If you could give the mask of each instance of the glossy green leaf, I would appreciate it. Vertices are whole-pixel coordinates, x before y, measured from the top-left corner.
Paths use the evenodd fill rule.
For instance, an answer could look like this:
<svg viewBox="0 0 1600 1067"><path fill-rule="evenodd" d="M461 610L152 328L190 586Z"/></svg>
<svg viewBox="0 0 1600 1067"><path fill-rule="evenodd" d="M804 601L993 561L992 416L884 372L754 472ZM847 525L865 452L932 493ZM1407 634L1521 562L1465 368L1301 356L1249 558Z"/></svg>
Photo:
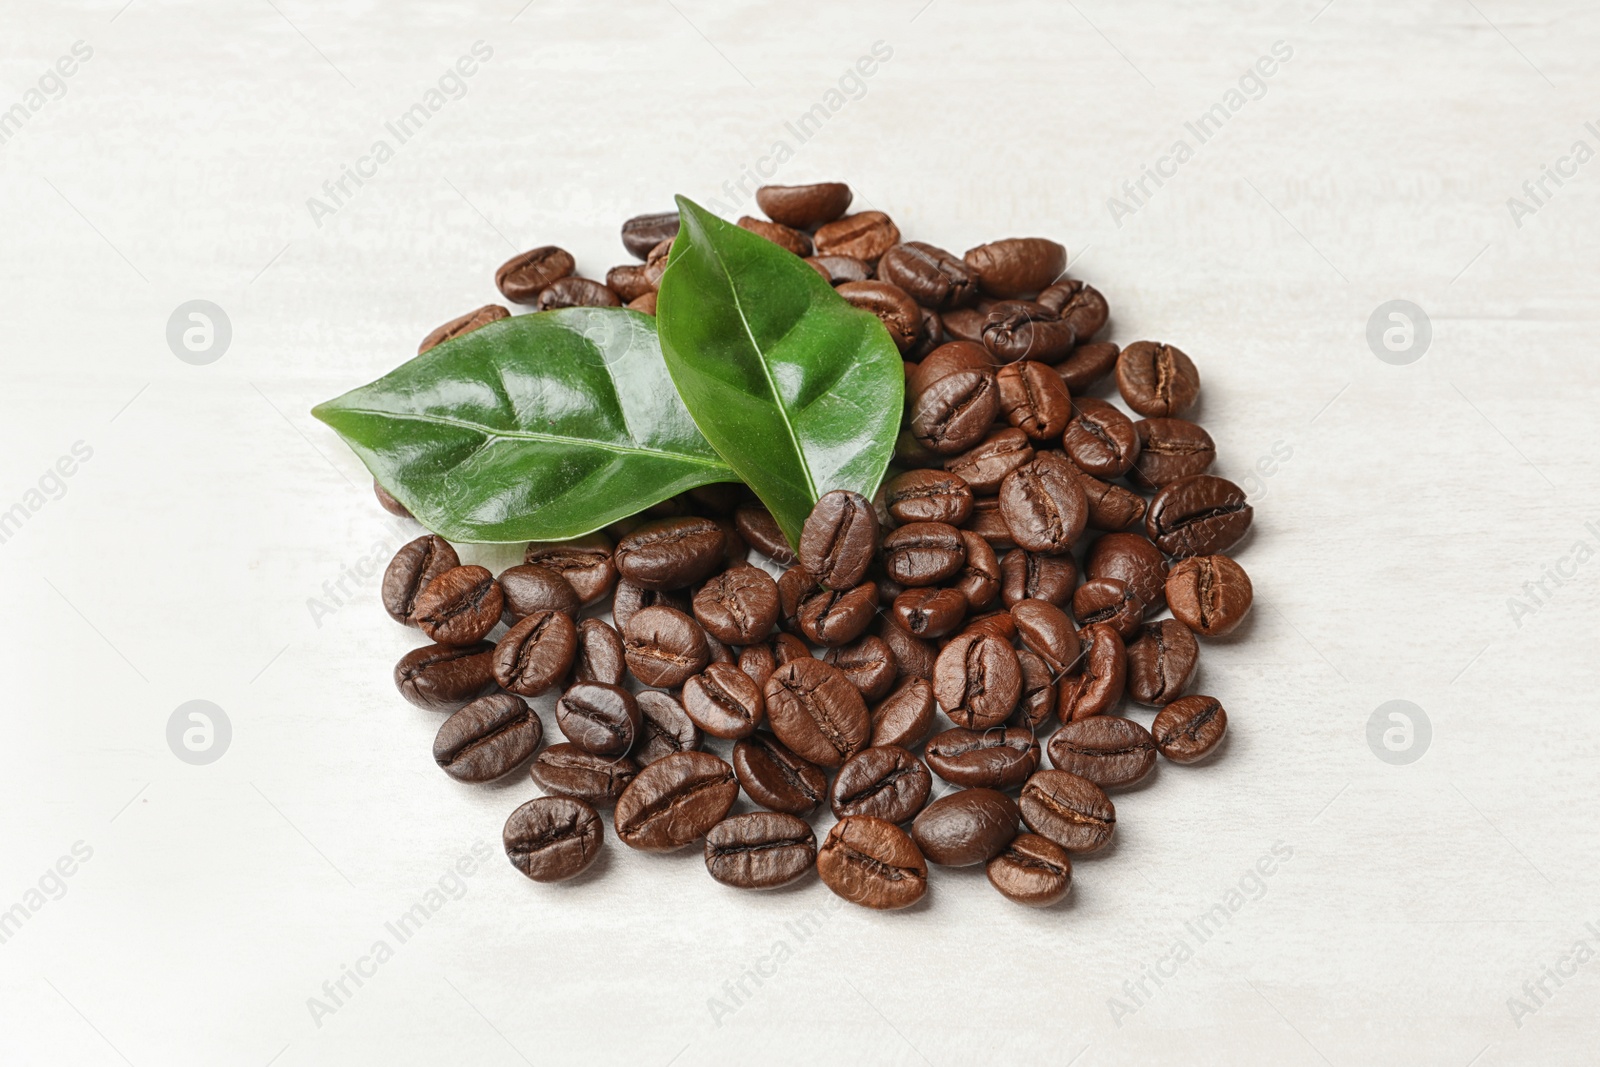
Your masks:
<svg viewBox="0 0 1600 1067"><path fill-rule="evenodd" d="M685 490L708 483L738 480L698 431L677 395L662 360L654 318L623 309L571 308L502 319L440 345L372 383L316 407L313 414L338 432L379 480L425 527L454 542L493 542L564 539L587 533Z"/></svg>
<svg viewBox="0 0 1600 1067"><path fill-rule="evenodd" d="M902 415L904 368L896 347L877 316L848 304L811 266L766 239L721 220L680 196L680 228L657 299L663 355L683 401L707 440L768 507L792 544L797 544L801 527L817 497L836 488L873 495L891 455Z"/></svg>

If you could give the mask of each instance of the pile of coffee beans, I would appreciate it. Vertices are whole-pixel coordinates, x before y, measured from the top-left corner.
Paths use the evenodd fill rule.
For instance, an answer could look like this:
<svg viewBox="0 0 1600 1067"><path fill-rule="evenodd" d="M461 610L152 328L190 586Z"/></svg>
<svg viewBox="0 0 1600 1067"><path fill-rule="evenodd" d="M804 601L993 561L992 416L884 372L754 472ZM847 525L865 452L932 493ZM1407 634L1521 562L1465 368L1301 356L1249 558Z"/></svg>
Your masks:
<svg viewBox="0 0 1600 1067"><path fill-rule="evenodd" d="M830 891L872 909L904 908L925 896L930 866L984 865L995 889L1018 904L1048 907L1068 894L1072 858L1105 847L1118 820L1109 792L1145 781L1159 760L1190 764L1217 751L1228 717L1216 698L1190 693L1203 639L1229 633L1251 608L1251 581L1227 552L1247 535L1253 512L1239 486L1209 473L1216 446L1192 415L1201 387L1195 363L1170 343L1101 341L1110 313L1104 296L1083 281L1065 277L1066 250L1046 238L1001 239L958 255L902 236L883 212L850 213L847 185L765 186L756 199L771 221L744 217L738 224L807 259L847 300L880 316L905 359L907 411L892 470L875 500L838 490L819 499L795 547L745 486L707 485L573 542L528 544L523 563L494 576L435 535L406 544L388 567L381 591L388 614L431 639L396 665L394 682L412 704L447 714L433 743L438 767L464 783L497 780L526 766L544 794L514 810L503 831L510 862L536 882L580 874L606 845L604 808L622 845L655 853L702 844L709 876L727 886L766 890L817 873ZM604 283L575 276L572 255L540 247L508 261L495 277L507 299L544 309L582 304L652 308L678 218L667 213L628 220L621 239L639 262L610 269ZM438 328L422 344L426 348L509 314L493 304ZM558 693L552 721L563 740L544 746L547 727L528 699ZM812 821L825 809L836 819L819 841ZM1148 727L1126 713L1154 708Z"/></svg>

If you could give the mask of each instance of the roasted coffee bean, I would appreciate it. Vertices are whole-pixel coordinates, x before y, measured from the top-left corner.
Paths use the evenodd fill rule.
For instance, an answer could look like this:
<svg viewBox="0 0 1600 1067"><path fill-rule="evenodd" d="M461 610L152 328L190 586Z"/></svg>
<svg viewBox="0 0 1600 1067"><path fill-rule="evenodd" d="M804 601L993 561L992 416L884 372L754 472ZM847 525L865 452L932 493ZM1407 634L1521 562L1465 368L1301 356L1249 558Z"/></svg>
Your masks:
<svg viewBox="0 0 1600 1067"><path fill-rule="evenodd" d="M768 217L784 225L801 229L811 229L840 218L848 208L853 197L848 184L836 182L803 185L764 185L758 188L755 194L757 204Z"/></svg>
<svg viewBox="0 0 1600 1067"><path fill-rule="evenodd" d="M581 800L565 796L548 796L534 799L517 808L507 820L503 833L503 844L511 864L528 878L538 882L555 882L576 876L588 868L598 855L603 837L603 822L593 807Z"/></svg>
<svg viewBox="0 0 1600 1067"><path fill-rule="evenodd" d="M878 910L890 910L910 906L922 898L927 888L927 864L910 836L894 824L871 816L860 815L846 817L834 825L818 854L817 865L820 877L833 893L853 903Z"/></svg>
<svg viewBox="0 0 1600 1067"><path fill-rule="evenodd" d="M943 376L917 395L911 403L909 425L917 441L937 455L951 455L969 450L985 438L999 411L999 395L994 372L986 368L968 368Z"/></svg>
<svg viewBox="0 0 1600 1067"><path fill-rule="evenodd" d="M428 637L441 644L468 645L480 641L500 620L503 598L500 588L491 572L480 566L458 566L447 571L432 580L415 600L414 615L418 625Z"/></svg>
<svg viewBox="0 0 1600 1067"><path fill-rule="evenodd" d="M781 666L798 659L811 658L811 651L804 641L791 634L779 633L772 638L771 644L777 666Z"/></svg>
<svg viewBox="0 0 1600 1067"><path fill-rule="evenodd" d="M956 589L923 587L907 590L895 599L891 608L895 622L915 636L927 639L942 637L956 631L964 620L968 606L966 598Z"/></svg>
<svg viewBox="0 0 1600 1067"><path fill-rule="evenodd" d="M743 215L737 222L738 226L762 237L797 256L805 257L813 254L812 240L808 234L782 224Z"/></svg>
<svg viewBox="0 0 1600 1067"><path fill-rule="evenodd" d="M1155 744L1162 756L1176 763L1192 763L1207 757L1223 739L1227 724L1227 716L1219 702L1211 697L1197 695L1180 698L1171 702L1157 714L1152 729Z"/></svg>
<svg viewBox="0 0 1600 1067"><path fill-rule="evenodd" d="M967 452L946 460L944 464L946 470L961 477L976 495L997 492L1007 476L1035 459L1035 452L1025 433L1018 429L1012 428L995 432Z"/></svg>
<svg viewBox="0 0 1600 1067"><path fill-rule="evenodd" d="M1140 443L1139 455L1128 474L1129 480L1146 489L1157 489L1180 479L1204 473L1211 465L1216 455L1214 441L1202 427L1186 420L1173 418L1142 419L1133 424Z"/></svg>
<svg viewBox="0 0 1600 1067"><path fill-rule="evenodd" d="M435 578L460 565L457 553L444 539L434 535L424 535L404 545L387 566L381 585L381 598L385 609L394 621L413 626L418 625L415 615L416 602L422 592Z"/></svg>
<svg viewBox="0 0 1600 1067"><path fill-rule="evenodd" d="M543 311L574 307L620 307L623 302L616 292L600 282L575 276L570 276L556 280L539 292L536 301L536 310Z"/></svg>
<svg viewBox="0 0 1600 1067"><path fill-rule="evenodd" d="M573 257L563 249L553 246L543 246L515 256L498 268L495 277L496 284L502 294L510 301L521 304L533 304L543 290L557 280L572 274L576 264Z"/></svg>
<svg viewBox="0 0 1600 1067"><path fill-rule="evenodd" d="M454 319L438 327L428 334L419 345L418 354L422 354L445 342L480 328L492 322L509 317L509 311L500 305L489 304Z"/></svg>
<svg viewBox="0 0 1600 1067"><path fill-rule="evenodd" d="M1140 341L1123 348L1116 365L1116 380L1119 391L1130 408L1146 418L1181 416L1196 400L1200 386L1197 369L1188 356L1176 347L1158 342Z"/></svg>
<svg viewBox="0 0 1600 1067"><path fill-rule="evenodd" d="M726 541L722 529L709 519L686 516L656 520L644 524L617 542L614 561L622 576L631 582L646 589L661 590L679 589L701 581L715 571L722 562Z"/></svg>
<svg viewBox="0 0 1600 1067"><path fill-rule="evenodd" d="M1058 675L1072 669L1076 665L1081 651L1075 627L1066 613L1054 605L1042 600L1024 599L1011 606L1010 613L1016 623L1018 636L1025 648L1042 657L1051 670Z"/></svg>
<svg viewBox="0 0 1600 1067"><path fill-rule="evenodd" d="M981 787L960 790L942 797L930 804L917 815L912 828L913 839L928 861L947 866L967 866L986 862L1002 852L1017 835L1019 816L1018 803L999 791Z"/></svg>
<svg viewBox="0 0 1600 1067"><path fill-rule="evenodd" d="M1140 441L1131 421L1119 410L1107 402L1092 398L1080 398L1074 402L1074 414L1063 435L1063 447L1075 465L1086 473L1104 478L1120 477L1132 467L1139 453Z"/></svg>
<svg viewBox="0 0 1600 1067"><path fill-rule="evenodd" d="M733 649L710 634L705 632L705 637L709 652L709 663L737 666L737 656Z"/></svg>
<svg viewBox="0 0 1600 1067"><path fill-rule="evenodd" d="M952 339L981 344L984 327L987 323L988 311L972 307L949 308L940 316L946 335Z"/></svg>
<svg viewBox="0 0 1600 1067"><path fill-rule="evenodd" d="M1058 437L1065 431L1073 412L1073 402L1066 387L1057 373L1049 367L1032 359L1026 359L1001 367L996 376L1000 399L1000 414L1013 426L1022 430L1034 441L1043 441Z"/></svg>
<svg viewBox="0 0 1600 1067"><path fill-rule="evenodd" d="M653 316L657 313L658 294L653 290L643 294L630 302L625 306L630 310Z"/></svg>
<svg viewBox="0 0 1600 1067"><path fill-rule="evenodd" d="M712 578L694 594L693 614L708 633L722 641L735 645L749 645L767 638L778 618L780 605L779 589L773 579L762 569L749 565L738 565Z"/></svg>
<svg viewBox="0 0 1600 1067"><path fill-rule="evenodd" d="M641 297L655 292L645 264L621 264L607 270L605 285L626 304L630 304Z"/></svg>
<svg viewBox="0 0 1600 1067"><path fill-rule="evenodd" d="M1148 539L1136 533L1113 532L1102 535L1091 546L1085 558L1084 569L1087 579L1111 578L1122 581L1148 612L1158 611L1164 604L1167 565L1161 550ZM1085 623L1092 621L1080 612L1078 619Z"/></svg>
<svg viewBox="0 0 1600 1067"><path fill-rule="evenodd" d="M1164 619L1145 625L1127 648L1128 679L1127 692L1132 699L1147 706L1162 707L1181 696L1192 678L1198 659L1199 652L1196 640L1189 629L1175 619Z"/></svg>
<svg viewBox="0 0 1600 1067"><path fill-rule="evenodd" d="M1009 721L1034 731L1044 730L1056 712L1057 698L1056 671L1038 654L1026 648L1016 652L1022 674L1022 690L1017 708Z"/></svg>
<svg viewBox="0 0 1600 1067"><path fill-rule="evenodd" d="M569 743L559 743L548 747L535 758L530 767L532 779L549 794L574 797L596 807L611 807L638 774L641 767L632 758L597 756Z"/></svg>
<svg viewBox="0 0 1600 1067"><path fill-rule="evenodd" d="M626 674L625 650L620 636L615 628L601 620L590 618L578 623L576 629L577 643L572 671L573 681L618 685L622 685Z"/></svg>
<svg viewBox="0 0 1600 1067"><path fill-rule="evenodd" d="M1076 342L1073 327L1044 306L1030 301L1014 300L996 304L985 320L981 336L983 344L1002 363L1011 363L1022 360L1055 363L1065 358Z"/></svg>
<svg viewBox="0 0 1600 1067"><path fill-rule="evenodd" d="M767 680L778 666L775 654L770 643L764 642L750 645L740 649L735 664L753 680L764 689Z"/></svg>
<svg viewBox="0 0 1600 1067"><path fill-rule="evenodd" d="M639 612L647 608L659 606L668 607L687 613L691 610L690 598L682 591L660 591L645 589L623 578L616 583L612 612L615 624L619 631L625 631L629 621Z"/></svg>
<svg viewBox="0 0 1600 1067"><path fill-rule="evenodd" d="M761 688L733 664L710 663L703 672L690 678L683 684L682 703L687 714L706 734L725 739L740 739L752 734L765 716L765 706Z"/></svg>
<svg viewBox="0 0 1600 1067"><path fill-rule="evenodd" d="M1062 554L1069 551L1074 540L1082 533L1087 521L1087 500L1083 489L1067 460L1058 453L1039 453L1032 462L1007 475L1000 488L999 499L1001 512L1007 529L1017 545L1030 551L1048 554Z"/></svg>
<svg viewBox="0 0 1600 1067"><path fill-rule="evenodd" d="M939 522L957 527L967 519L972 510L973 494L965 481L955 474L936 470L913 470L899 475L889 481L885 488L885 504L891 516L899 523Z"/></svg>
<svg viewBox="0 0 1600 1067"><path fill-rule="evenodd" d="M749 544L781 565L791 565L797 561L797 555L787 542L781 529L766 508L756 505L743 505L736 510L735 517L736 528Z"/></svg>
<svg viewBox="0 0 1600 1067"><path fill-rule="evenodd" d="M978 535L998 553L1008 551L1017 547L1002 513L1001 502L995 498L979 498L975 500L973 515L966 524L965 529Z"/></svg>
<svg viewBox="0 0 1600 1067"><path fill-rule="evenodd" d="M1142 526L1147 504L1142 496L1122 486L1102 480L1080 470L1077 477L1085 492L1088 508L1088 526L1098 530L1119 531Z"/></svg>
<svg viewBox="0 0 1600 1067"><path fill-rule="evenodd" d="M937 650L932 644L909 634L886 613L881 617L876 631L894 653L898 672L901 677L915 677L930 681Z"/></svg>
<svg viewBox="0 0 1600 1067"><path fill-rule="evenodd" d="M632 749L642 727L641 712L632 694L620 686L581 682L571 686L557 703L555 711L558 726L568 740L582 750L601 756L623 756Z"/></svg>
<svg viewBox="0 0 1600 1067"><path fill-rule="evenodd" d="M921 336L915 346L903 353L904 360L913 363L919 362L945 343L946 338L940 313L926 306L921 306Z"/></svg>
<svg viewBox="0 0 1600 1067"><path fill-rule="evenodd" d="M1029 829L1049 839L1069 853L1078 854L1094 852L1109 843L1115 828L1115 812L1113 804L1101 788L1085 778L1060 770L1043 770L1035 773L1023 787L1018 804L1024 821Z"/></svg>
<svg viewBox="0 0 1600 1067"><path fill-rule="evenodd" d="M699 750L703 740L699 729L689 717L677 699L670 694L656 690L641 690L635 698L641 713L640 740L634 756L641 765L647 765L675 752Z"/></svg>
<svg viewBox="0 0 1600 1067"><path fill-rule="evenodd" d="M1055 369L1073 395L1078 396L1085 394L1103 380L1113 371L1120 354L1120 349L1116 344L1108 342L1097 342L1088 344L1080 344L1060 363L1056 364Z"/></svg>
<svg viewBox="0 0 1600 1067"><path fill-rule="evenodd" d="M890 532L883 540L886 571L896 581L909 587L930 586L954 577L966 563L965 544L958 529L947 524L932 522L916 522L904 525Z"/></svg>
<svg viewBox="0 0 1600 1067"><path fill-rule="evenodd" d="M503 599L502 617L509 626L537 611L549 610L575 616L581 608L582 602L573 586L561 574L540 564L523 564L503 570L498 580Z"/></svg>
<svg viewBox="0 0 1600 1067"><path fill-rule="evenodd" d="M622 243L629 253L642 260L658 245L675 237L679 228L679 217L676 211L635 216L625 221L621 228Z"/></svg>
<svg viewBox="0 0 1600 1067"><path fill-rule="evenodd" d="M1126 651L1122 638L1109 624L1095 623L1080 630L1080 638L1084 651L1076 671L1060 679L1058 691L1058 717L1065 723L1111 713L1124 694L1128 671Z"/></svg>
<svg viewBox="0 0 1600 1067"><path fill-rule="evenodd" d="M993 548L981 535L969 530L961 530L961 535L965 551L965 564L953 581L951 588L962 595L968 612L980 611L990 606L1000 595L1002 579L1000 564Z"/></svg>
<svg viewBox="0 0 1600 1067"><path fill-rule="evenodd" d="M1132 592L1128 584L1118 579L1091 578L1075 590L1072 601L1072 614L1084 626L1106 624L1120 637L1126 639L1135 635L1142 624L1145 610L1144 602Z"/></svg>
<svg viewBox="0 0 1600 1067"><path fill-rule="evenodd" d="M903 678L892 693L871 709L870 715L872 726L871 745L875 747L894 745L907 748L917 745L926 737L934 719L935 703L931 685L924 679L912 676Z"/></svg>
<svg viewBox="0 0 1600 1067"><path fill-rule="evenodd" d="M890 646L880 637L867 635L846 646L830 648L822 658L824 662L839 669L867 701L876 701L886 696L896 682L898 666Z"/></svg>
<svg viewBox="0 0 1600 1067"><path fill-rule="evenodd" d="M797 619L800 631L812 642L827 647L836 647L850 643L862 635L874 620L878 606L878 591L875 582L867 581L847 591L821 590L811 595L801 604Z"/></svg>
<svg viewBox="0 0 1600 1067"><path fill-rule="evenodd" d="M748 796L756 803L768 809L798 816L807 816L820 805L827 792L827 777L820 768L796 754L773 735L764 731L757 731L733 746L732 763L739 782Z"/></svg>
<svg viewBox="0 0 1600 1067"><path fill-rule="evenodd" d="M803 526L799 548L799 562L820 584L831 589L849 589L861 583L877 549L879 528L877 518L871 502L860 494L844 490L835 490L823 495L813 507Z"/></svg>
<svg viewBox="0 0 1600 1067"><path fill-rule="evenodd" d="M981 345L958 340L941 345L925 356L921 362L907 368L906 395L913 401L923 392L943 378L962 370L974 369L994 371L1000 366L994 355Z"/></svg>
<svg viewBox="0 0 1600 1067"><path fill-rule="evenodd" d="M384 510L397 517L409 519L413 517L408 509L379 483L375 478L373 484L374 495Z"/></svg>
<svg viewBox="0 0 1600 1067"><path fill-rule="evenodd" d="M888 215L878 211L866 211L836 219L820 226L813 235L815 247L818 254L830 254L847 255L874 264L888 249L900 242L900 232Z"/></svg>
<svg viewBox="0 0 1600 1067"><path fill-rule="evenodd" d="M1145 521L1146 534L1166 553L1178 558L1221 553L1239 542L1251 526L1253 511L1243 490L1230 481L1209 475L1196 475L1170 483L1159 491L1149 505Z"/></svg>
<svg viewBox="0 0 1600 1067"><path fill-rule="evenodd" d="M873 280L841 283L835 290L854 306L870 312L880 319L900 352L905 353L914 347L922 337L922 313L916 302L903 290L887 281Z"/></svg>
<svg viewBox="0 0 1600 1067"><path fill-rule="evenodd" d="M1050 738L1048 753L1052 767L1083 777L1104 789L1133 785L1143 780L1154 768L1157 752L1155 743L1149 731L1133 720L1114 715L1096 715L1067 723Z"/></svg>
<svg viewBox="0 0 1600 1067"><path fill-rule="evenodd" d="M797 564L783 571L776 582L779 593L780 608L778 620L783 629L791 634L800 633L799 614L806 601L822 589L806 568Z"/></svg>
<svg viewBox="0 0 1600 1067"><path fill-rule="evenodd" d="M966 263L946 250L921 242L907 242L888 249L883 255L878 265L878 276L907 292L917 303L931 308L944 309L965 306L977 297L977 286Z"/></svg>
<svg viewBox="0 0 1600 1067"><path fill-rule="evenodd" d="M866 281L874 275L871 266L865 262L850 256L834 255L810 256L805 261L815 269L834 287L847 282Z"/></svg>
<svg viewBox="0 0 1600 1067"><path fill-rule="evenodd" d="M794 882L813 868L817 853L817 843L812 829L803 819L787 814L772 812L752 812L728 817L707 832L704 852L706 866L712 877L723 884L742 889L772 889Z"/></svg>
<svg viewBox="0 0 1600 1067"><path fill-rule="evenodd" d="M1029 297L1042 291L1058 278L1067 265L1067 250L1054 240L1035 238L1010 238L988 243L969 250L964 254L964 260L975 273L984 292L1001 299Z"/></svg>
<svg viewBox="0 0 1600 1067"><path fill-rule="evenodd" d="M454 713L441 726L434 741L433 754L436 763L451 777L463 782L488 782L511 772L535 753L543 737L542 723L523 700L511 694L497 693L477 699Z"/></svg>
<svg viewBox="0 0 1600 1067"><path fill-rule="evenodd" d="M991 635L1009 644L1016 639L1016 628L1015 621L1008 611L1001 610L987 613L970 619L962 633L982 633Z"/></svg>
<svg viewBox="0 0 1600 1067"><path fill-rule="evenodd" d="M1167 600L1174 616L1197 634L1211 636L1226 634L1239 624L1248 612L1253 599L1252 585L1246 573L1235 561L1224 555L1207 555L1185 558L1171 567L1166 585Z"/></svg>
<svg viewBox="0 0 1600 1067"><path fill-rule="evenodd" d="M1001 853L987 863L986 872L990 883L1010 901L1033 907L1048 907L1065 898L1071 887L1071 868L1069 855L1056 844L1038 834L1024 833L1018 835Z"/></svg>
<svg viewBox="0 0 1600 1067"><path fill-rule="evenodd" d="M664 239L650 249L646 256L646 275L652 286L659 288L660 281L669 263L669 257L675 237Z"/></svg>
<svg viewBox="0 0 1600 1067"><path fill-rule="evenodd" d="M1014 548L1005 554L1000 563L1002 578L1001 600L1007 608L1023 600L1036 599L1064 608L1071 600L1077 580L1077 567L1072 555L1044 555Z"/></svg>
<svg viewBox="0 0 1600 1067"><path fill-rule="evenodd" d="M538 696L550 689L566 675L576 656L576 629L571 617L557 612L541 611L526 617L503 635L493 650L493 677L503 689L524 696Z"/></svg>
<svg viewBox="0 0 1600 1067"><path fill-rule="evenodd" d="M842 765L833 783L830 795L831 810L838 819L853 815L871 815L893 823L910 821L923 807L931 792L932 776L924 764L902 746L867 747Z"/></svg>
<svg viewBox="0 0 1600 1067"><path fill-rule="evenodd" d="M671 754L643 768L617 801L614 820L618 836L628 846L645 851L660 852L675 851L703 836L727 815L740 790L732 768L724 761L710 753L691 751Z"/></svg>
<svg viewBox="0 0 1600 1067"><path fill-rule="evenodd" d="M940 653L935 663L933 683L936 700L954 723L970 729L985 729L1003 722L1014 710L1021 692L1021 671L1014 650L1005 642L989 635L968 633L956 637Z"/></svg>
<svg viewBox="0 0 1600 1067"><path fill-rule="evenodd" d="M690 677L704 669L711 660L705 633L693 619L679 609L658 605L640 610L627 621L623 632L626 663L633 674L643 684L660 688L670 688L681 685Z"/></svg>
<svg viewBox="0 0 1600 1067"><path fill-rule="evenodd" d="M867 746L871 733L871 721L860 693L838 669L813 658L793 660L779 668L768 681L765 690L768 717L773 731L781 741L801 757L826 767L837 767L851 755Z"/></svg>
<svg viewBox="0 0 1600 1067"><path fill-rule="evenodd" d="M611 592L618 578L614 564L612 543L604 534L593 533L570 541L530 543L524 553L524 563L544 566L565 578L585 605L597 603Z"/></svg>
<svg viewBox="0 0 1600 1067"><path fill-rule="evenodd" d="M1062 279L1042 291L1036 301L1055 312L1072 325L1079 342L1087 342L1104 327L1109 317L1109 309L1105 298L1090 285L1075 279Z"/></svg>
<svg viewBox="0 0 1600 1067"><path fill-rule="evenodd" d="M396 686L409 702L425 710L454 711L473 700L493 692L497 685L492 659L496 648L486 641L469 646L427 645L407 653L396 665L393 675Z"/></svg>
<svg viewBox="0 0 1600 1067"><path fill-rule="evenodd" d="M957 728L943 731L929 740L925 752L928 764L941 778L959 787L982 787L1005 790L1018 787L1037 770L1040 759L1040 746L1031 729L1019 726L1003 727L996 726L983 730Z"/></svg>

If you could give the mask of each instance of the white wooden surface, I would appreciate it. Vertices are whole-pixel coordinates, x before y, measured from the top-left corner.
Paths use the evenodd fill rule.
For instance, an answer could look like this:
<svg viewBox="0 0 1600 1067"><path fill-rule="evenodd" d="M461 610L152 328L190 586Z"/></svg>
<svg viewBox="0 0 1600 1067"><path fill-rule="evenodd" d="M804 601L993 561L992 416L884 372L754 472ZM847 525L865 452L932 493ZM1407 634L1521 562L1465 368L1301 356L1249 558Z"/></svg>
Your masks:
<svg viewBox="0 0 1600 1067"><path fill-rule="evenodd" d="M1491 0L1180 3L708 3L354 3L19 2L0 33L0 105L11 106L80 40L93 54L0 148L5 326L0 506L41 504L0 547L8 771L0 777L0 906L27 913L0 947L0 1061L49 1064L666 1063L1490 1064L1595 1062L1600 965L1568 955L1596 952L1596 563L1568 555L1600 546L1594 437L1598 162L1589 162L1517 226L1505 202L1581 139L1597 150L1594 8ZM1012 233L1059 235L1113 304L1115 339L1166 338L1197 358L1221 473L1242 479L1276 447L1292 454L1256 485L1257 528L1242 555L1259 595L1253 621L1236 639L1207 643L1200 685L1228 706L1233 733L1223 758L1120 797L1117 846L1079 864L1070 905L1039 914L1008 906L975 870L938 871L926 905L894 916L836 907L820 884L760 897L720 889L692 852L660 859L615 846L581 885L535 887L503 862L498 831L532 783L463 789L429 762L435 718L399 701L387 673L413 639L378 610L373 577L344 582L354 601L318 619L307 601L413 532L376 510L356 460L306 412L312 404L389 369L437 322L493 298L492 269L514 250L555 241L597 275L622 258L616 224L682 193L717 199L783 137L792 144L778 181L843 178L911 235L955 249ZM1106 206L1280 40L1293 56L1120 227ZM493 56L329 218L306 206L479 40ZM223 707L234 731L226 756L205 767L179 761L164 738L169 715L191 698ZM226 309L234 339L215 364L180 363L164 339L173 308L201 297ZM1387 365L1365 343L1368 315L1396 297L1426 309L1434 340L1416 363ZM1395 698L1416 702L1432 721L1432 747L1406 767L1380 761L1365 739L1373 710ZM892 54L804 145L785 130L881 40ZM404 944L386 930L481 841L490 857ZM384 939L394 952L320 1020L307 1004ZM56 498L27 493L80 440L92 450ZM1228 922L1202 942L1187 925L1244 884ZM1558 565L1573 576L1532 602L1522 587ZM81 841L71 877L45 875ZM1252 880L1275 846L1293 853Z"/></svg>

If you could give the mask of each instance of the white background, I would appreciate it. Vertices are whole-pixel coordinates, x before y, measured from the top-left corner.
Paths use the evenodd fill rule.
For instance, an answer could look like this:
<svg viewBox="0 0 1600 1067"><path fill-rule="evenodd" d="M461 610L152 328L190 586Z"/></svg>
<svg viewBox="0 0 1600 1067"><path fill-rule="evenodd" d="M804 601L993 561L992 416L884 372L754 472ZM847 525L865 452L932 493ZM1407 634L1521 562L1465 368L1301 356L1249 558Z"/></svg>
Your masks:
<svg viewBox="0 0 1600 1067"><path fill-rule="evenodd" d="M1600 961L1524 993L1583 938L1598 952L1595 696L1599 560L1532 601L1522 587L1600 538L1595 455L1596 161L1516 224L1505 201L1593 131L1600 13L1586 6L1467 0L1409 3L815 2L811 4L435 2L8 3L0 36L0 107L16 103L79 40L94 54L0 149L4 366L0 510L20 502L79 440L93 453L0 547L7 767L0 780L0 910L20 902L76 843L93 852L0 948L0 1062L53 1064L666 1063L1490 1064L1595 1062ZM936 870L927 903L899 915L840 908L817 881L769 896L713 884L693 849L662 859L618 846L576 885L536 886L505 864L498 840L505 814L537 791L527 777L471 789L442 776L428 756L439 718L400 701L388 672L417 637L387 620L368 577L336 611L323 586L417 532L376 508L359 463L307 409L400 363L435 324L494 298L493 268L522 248L558 242L594 277L625 258L616 226L683 193L744 210L723 191L880 40L893 54L776 175L782 182L843 178L912 236L955 249L1018 233L1057 236L1113 305L1113 340L1170 340L1196 358L1220 473L1242 481L1277 446L1292 453L1255 485L1256 530L1239 557L1254 577L1258 606L1237 638L1206 643L1198 687L1226 704L1233 729L1223 757L1120 796L1116 847L1078 864L1071 903L1040 913L1007 904L976 870ZM480 39L494 55L380 172L318 226L306 205ZM1294 50L1253 99L1119 227L1106 206L1280 39ZM492 854L427 924L319 1026L307 1005L480 841ZM225 308L233 342L211 366L181 363L164 339L169 314L193 298ZM1427 311L1433 344L1411 365L1381 363L1364 338L1374 308L1400 297ZM234 735L219 762L191 767L167 747L167 718L191 698L223 707ZM1424 708L1434 735L1420 761L1391 766L1368 748L1367 720L1390 699ZM1250 899L1203 945L1184 926L1243 882ZM787 950L731 1015L709 1003L782 942ZM1258 888L1249 871L1277 843L1293 851ZM1136 1004L1123 987L1159 964L1168 975ZM510 562L512 549L464 551L468 561Z"/></svg>

